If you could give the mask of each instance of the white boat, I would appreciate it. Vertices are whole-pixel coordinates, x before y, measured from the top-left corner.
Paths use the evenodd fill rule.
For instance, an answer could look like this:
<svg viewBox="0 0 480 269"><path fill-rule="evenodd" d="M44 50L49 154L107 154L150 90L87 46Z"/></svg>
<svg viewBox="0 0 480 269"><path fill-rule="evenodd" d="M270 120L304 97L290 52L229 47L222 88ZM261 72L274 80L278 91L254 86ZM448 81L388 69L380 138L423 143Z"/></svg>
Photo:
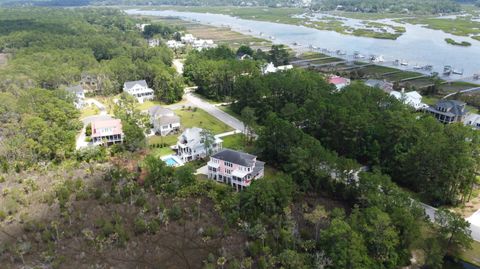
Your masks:
<svg viewBox="0 0 480 269"><path fill-rule="evenodd" d="M416 63L413 67L413 69L418 70L423 69L425 68L417 64Z"/></svg>
<svg viewBox="0 0 480 269"><path fill-rule="evenodd" d="M464 71L463 70L459 71L459 70L454 69L453 68L452 73L458 75L463 75Z"/></svg>
<svg viewBox="0 0 480 269"><path fill-rule="evenodd" d="M402 60L401 62L400 60L400 65L404 66L408 66L408 62L404 60Z"/></svg>
<svg viewBox="0 0 480 269"><path fill-rule="evenodd" d="M346 55L346 52L344 51L338 50L336 51L337 55Z"/></svg>
<svg viewBox="0 0 480 269"><path fill-rule="evenodd" d="M374 55L370 58L373 63L380 63L384 62L384 59L382 55L376 56Z"/></svg>

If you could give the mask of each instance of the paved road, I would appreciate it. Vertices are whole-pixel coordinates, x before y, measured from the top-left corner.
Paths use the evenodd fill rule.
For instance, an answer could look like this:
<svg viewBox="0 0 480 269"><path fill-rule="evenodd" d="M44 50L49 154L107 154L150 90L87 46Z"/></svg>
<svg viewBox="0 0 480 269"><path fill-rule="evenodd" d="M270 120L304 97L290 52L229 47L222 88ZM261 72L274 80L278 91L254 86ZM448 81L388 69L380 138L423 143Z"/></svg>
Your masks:
<svg viewBox="0 0 480 269"><path fill-rule="evenodd" d="M458 93L465 93L477 91L480 91L480 87L473 87L475 88L471 88L459 91L460 92L455 92L448 94L441 99L447 99L449 97L454 95Z"/></svg>
<svg viewBox="0 0 480 269"><path fill-rule="evenodd" d="M181 60L179 59L174 59L172 62L173 65L177 72L178 73L181 75L183 74L183 66L184 66Z"/></svg>
<svg viewBox="0 0 480 269"><path fill-rule="evenodd" d="M226 124L231 127L242 132L245 130L244 125L241 121L225 112L221 110L215 106L195 96L191 92L187 92L184 97L190 103L194 106L204 110L208 113Z"/></svg>
<svg viewBox="0 0 480 269"><path fill-rule="evenodd" d="M470 224L470 228L472 237L475 241L480 242L480 210L476 211L473 215L466 219ZM437 209L433 207L423 203L420 203L421 205L424 209L426 214L432 222L433 221L435 220L435 214L437 210Z"/></svg>

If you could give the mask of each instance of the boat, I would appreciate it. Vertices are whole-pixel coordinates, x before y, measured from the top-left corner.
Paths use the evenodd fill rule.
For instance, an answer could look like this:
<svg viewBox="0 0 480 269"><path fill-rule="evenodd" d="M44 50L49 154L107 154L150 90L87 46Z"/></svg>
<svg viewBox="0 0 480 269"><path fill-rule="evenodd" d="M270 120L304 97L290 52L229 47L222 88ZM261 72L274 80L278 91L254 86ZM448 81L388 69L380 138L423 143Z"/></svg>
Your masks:
<svg viewBox="0 0 480 269"><path fill-rule="evenodd" d="M398 66L400 62L401 61L397 59L393 61L393 64L397 66Z"/></svg>
<svg viewBox="0 0 480 269"><path fill-rule="evenodd" d="M337 55L346 55L346 52L344 51L338 50L336 51Z"/></svg>
<svg viewBox="0 0 480 269"><path fill-rule="evenodd" d="M429 71L430 71L434 68L433 67L432 65L427 65L423 66L423 69Z"/></svg>
<svg viewBox="0 0 480 269"><path fill-rule="evenodd" d="M384 62L384 59L382 55L377 56L373 55L370 58L371 61L375 63L379 63Z"/></svg>
<svg viewBox="0 0 480 269"><path fill-rule="evenodd" d="M452 67L450 65L446 65L445 67L444 65L443 73L444 75L449 76L452 72Z"/></svg>
<svg viewBox="0 0 480 269"><path fill-rule="evenodd" d="M276 37L270 36L269 37L270 39L274 40L275 38Z"/></svg>
<svg viewBox="0 0 480 269"><path fill-rule="evenodd" d="M365 56L361 54L357 51L355 51L353 55L353 57L357 59L361 58L365 58Z"/></svg>
<svg viewBox="0 0 480 269"><path fill-rule="evenodd" d="M404 60L402 60L401 62L400 60L400 65L404 66L408 66L408 62Z"/></svg>
<svg viewBox="0 0 480 269"><path fill-rule="evenodd" d="M453 68L452 73L458 75L463 75L464 71L463 70L459 71L459 70L454 69Z"/></svg>
<svg viewBox="0 0 480 269"><path fill-rule="evenodd" d="M423 67L417 64L416 63L413 67L413 69L418 70L424 69L423 68Z"/></svg>
<svg viewBox="0 0 480 269"><path fill-rule="evenodd" d="M475 73L474 75L473 73L473 78L474 80L478 80L480 77L480 73Z"/></svg>

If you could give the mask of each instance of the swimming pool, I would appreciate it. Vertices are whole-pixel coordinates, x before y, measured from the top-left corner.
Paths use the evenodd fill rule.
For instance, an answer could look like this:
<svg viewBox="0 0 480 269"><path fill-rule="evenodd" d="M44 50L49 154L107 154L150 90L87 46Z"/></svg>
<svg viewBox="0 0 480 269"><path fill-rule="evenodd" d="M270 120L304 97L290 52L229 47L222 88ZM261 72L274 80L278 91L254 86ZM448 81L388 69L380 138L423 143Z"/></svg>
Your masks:
<svg viewBox="0 0 480 269"><path fill-rule="evenodd" d="M167 165L168 166L174 167L179 165L179 164L174 158L170 157L165 159L164 160L164 161Z"/></svg>

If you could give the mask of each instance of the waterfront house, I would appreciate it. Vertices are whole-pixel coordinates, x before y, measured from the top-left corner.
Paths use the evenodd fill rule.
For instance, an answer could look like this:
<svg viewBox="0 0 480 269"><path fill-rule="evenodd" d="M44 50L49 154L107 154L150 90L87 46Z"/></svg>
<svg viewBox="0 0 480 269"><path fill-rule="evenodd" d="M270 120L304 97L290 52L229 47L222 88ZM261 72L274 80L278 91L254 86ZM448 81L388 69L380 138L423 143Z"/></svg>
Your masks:
<svg viewBox="0 0 480 269"><path fill-rule="evenodd" d="M384 92L389 93L393 91L393 83L388 82L383 80L369 79L365 81L365 85L366 85L370 87L379 88L384 91Z"/></svg>
<svg viewBox="0 0 480 269"><path fill-rule="evenodd" d="M447 124L457 122L463 122L469 111L466 108L466 103L460 101L454 100L440 100L435 106L431 106L425 109L426 112L430 113L438 120L443 123Z"/></svg>
<svg viewBox="0 0 480 269"><path fill-rule="evenodd" d="M269 63L267 63L261 68L262 74L267 75L265 74L271 73L275 73L279 71L285 71L293 68L293 66L291 65L284 65L275 67L273 63L271 62Z"/></svg>
<svg viewBox="0 0 480 269"><path fill-rule="evenodd" d="M206 157L211 153L215 153L219 151L222 147L223 140L216 137L212 137L212 141L211 145L209 149L207 149L204 143L204 138L203 129L196 127L185 129L185 131L178 137L177 145L173 148L176 150L176 154L183 162L187 162L195 160Z"/></svg>
<svg viewBox="0 0 480 269"><path fill-rule="evenodd" d="M480 130L480 115L475 113L471 113L467 115L464 120L464 124L467 126L471 126L472 128L476 130Z"/></svg>
<svg viewBox="0 0 480 269"><path fill-rule="evenodd" d="M178 41L174 40L168 40L166 43L167 47L171 49L178 49L186 46L182 43Z"/></svg>
<svg viewBox="0 0 480 269"><path fill-rule="evenodd" d="M394 91L393 91L389 94L405 104L410 106L414 108L416 110L420 110L428 108L428 105L422 103L422 97L417 91L413 91L405 93L402 89L402 92Z"/></svg>
<svg viewBox="0 0 480 269"><path fill-rule="evenodd" d="M122 124L120 119L110 119L106 120L99 120L91 122L91 133L92 143L96 145L101 145L105 144L109 145L123 142L124 136L122 128Z"/></svg>
<svg viewBox="0 0 480 269"><path fill-rule="evenodd" d="M83 107L85 103L85 93L83 88L81 85L77 85L75 86L74 86L66 88L66 90L74 99L74 104L77 109L79 109Z"/></svg>
<svg viewBox="0 0 480 269"><path fill-rule="evenodd" d="M193 44L196 39L192 34L185 34L185 35L181 37L181 42L185 44Z"/></svg>
<svg viewBox="0 0 480 269"><path fill-rule="evenodd" d="M330 76L328 79L328 83L335 85L335 86L337 90L338 91L349 85L350 85L351 82L350 79L338 76Z"/></svg>
<svg viewBox="0 0 480 269"><path fill-rule="evenodd" d="M156 47L160 46L160 40L155 38L151 38L153 39L148 39L148 46L151 47Z"/></svg>
<svg viewBox="0 0 480 269"><path fill-rule="evenodd" d="M123 87L123 91L131 95L137 99L139 103L143 103L146 100L152 100L154 97L154 93L153 89L149 88L145 80L140 80L136 81L129 81L125 82Z"/></svg>
<svg viewBox="0 0 480 269"><path fill-rule="evenodd" d="M150 122L153 126L153 129L156 134L163 136L178 132L180 129L180 117L175 114L172 110L158 106L154 106L148 110L150 118Z"/></svg>
<svg viewBox="0 0 480 269"><path fill-rule="evenodd" d="M224 149L211 156L209 162L207 163L208 169L208 178L230 185L238 191L250 186L253 181L263 177L264 175L264 167L265 163L258 160L256 156L242 152L229 149Z"/></svg>
<svg viewBox="0 0 480 269"><path fill-rule="evenodd" d="M214 40L209 40L197 39L199 40L195 40L192 45L193 48L199 51L203 50L204 49L215 48L218 46L212 41Z"/></svg>

